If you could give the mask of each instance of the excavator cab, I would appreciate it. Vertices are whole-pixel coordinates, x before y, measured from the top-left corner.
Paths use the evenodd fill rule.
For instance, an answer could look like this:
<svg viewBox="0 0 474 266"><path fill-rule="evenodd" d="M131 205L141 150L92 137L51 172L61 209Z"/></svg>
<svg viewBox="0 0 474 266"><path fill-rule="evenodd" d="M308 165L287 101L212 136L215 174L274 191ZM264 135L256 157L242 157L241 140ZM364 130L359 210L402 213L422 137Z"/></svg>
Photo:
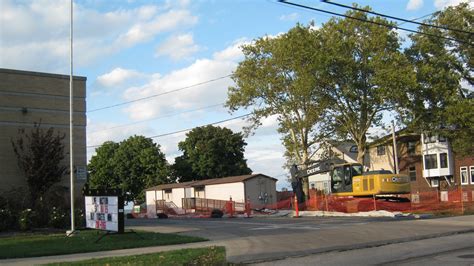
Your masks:
<svg viewBox="0 0 474 266"><path fill-rule="evenodd" d="M355 164L348 164L336 165L332 167L331 174L331 193L349 192L353 192L352 184L352 180L354 176L362 175L363 171L363 166L357 163Z"/></svg>

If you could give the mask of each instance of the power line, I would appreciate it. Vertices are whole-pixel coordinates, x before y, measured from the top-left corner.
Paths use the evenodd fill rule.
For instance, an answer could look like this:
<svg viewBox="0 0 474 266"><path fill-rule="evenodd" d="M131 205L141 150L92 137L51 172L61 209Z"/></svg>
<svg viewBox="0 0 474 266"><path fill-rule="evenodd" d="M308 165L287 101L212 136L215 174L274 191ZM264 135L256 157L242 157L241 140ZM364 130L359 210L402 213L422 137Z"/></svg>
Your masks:
<svg viewBox="0 0 474 266"><path fill-rule="evenodd" d="M207 124L199 126L200 127L219 124L230 121L246 117L250 115L251 115L251 113L247 113L249 114L242 115L235 117ZM162 137L176 134L189 131L195 128L195 127L191 128L190 128L172 132L156 135L148 137L146 138L150 138L152 139L154 138L158 138ZM103 144L98 144L100 145L92 145L86 147L88 148L95 148L100 146Z"/></svg>
<svg viewBox="0 0 474 266"><path fill-rule="evenodd" d="M324 2L333 5L358 11L359 11L375 15L391 19L402 21L406 23L411 23L423 26L436 28L446 30L454 31L462 33L473 34L474 34L474 32L467 31L460 29L455 29L447 27L430 24L415 21L393 16L380 13L372 11L359 8L352 6L341 4L327 0L321 0Z"/></svg>
<svg viewBox="0 0 474 266"><path fill-rule="evenodd" d="M303 5L286 1L287 0L277 0L280 2L284 4L295 6L302 8L330 14L337 16L343 17L359 21L373 24L389 28L390 29L396 29L403 30L409 32L420 34L437 38L445 39L448 40L469 45L471 45L471 43L467 43L463 41L448 37L432 34L409 29L400 27L399 26L384 24L386 23L381 23L376 21L372 21L360 18L347 15L334 12L326 10L308 6Z"/></svg>
<svg viewBox="0 0 474 266"><path fill-rule="evenodd" d="M228 75L227 75L216 78L198 83L184 87L152 95L120 103L102 107L90 110L87 112L89 113L111 108L120 106L128 104L153 98L161 96L180 91L198 86L217 81L231 76L231 74L230 74Z"/></svg>
<svg viewBox="0 0 474 266"><path fill-rule="evenodd" d="M430 13L423 16L419 17L416 18L411 20L412 21L416 21L422 19L426 17L431 16L439 11L435 11L435 12ZM398 26L402 25L408 22L401 22L403 23L399 23Z"/></svg>
<svg viewBox="0 0 474 266"><path fill-rule="evenodd" d="M107 128L97 130L89 132L87 133L89 134L106 131L113 129L120 128L142 123L161 119L187 113L198 111L224 105L224 103L219 103L221 104L216 104L193 109L180 112L171 113L156 117L144 120L137 121L130 123L115 126Z"/></svg>

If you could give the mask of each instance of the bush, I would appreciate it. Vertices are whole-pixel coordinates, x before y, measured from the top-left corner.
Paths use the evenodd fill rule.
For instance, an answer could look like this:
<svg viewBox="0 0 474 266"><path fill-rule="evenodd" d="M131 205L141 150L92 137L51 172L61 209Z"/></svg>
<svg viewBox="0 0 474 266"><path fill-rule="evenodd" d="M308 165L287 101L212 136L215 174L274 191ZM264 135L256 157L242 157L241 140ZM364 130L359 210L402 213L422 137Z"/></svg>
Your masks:
<svg viewBox="0 0 474 266"><path fill-rule="evenodd" d="M3 231L9 230L13 222L12 219L12 214L8 209L4 209L0 208L0 232Z"/></svg>
<svg viewBox="0 0 474 266"><path fill-rule="evenodd" d="M31 230L35 225L36 227L36 214L33 210L29 209L27 209L19 213L18 221L19 229L23 231Z"/></svg>
<svg viewBox="0 0 474 266"><path fill-rule="evenodd" d="M50 212L49 219L49 225L55 228L66 228L67 226L68 216L66 211L62 209L54 207L53 207Z"/></svg>
<svg viewBox="0 0 474 266"><path fill-rule="evenodd" d="M127 213L126 216L127 219L134 219L135 218L132 213Z"/></svg>
<svg viewBox="0 0 474 266"><path fill-rule="evenodd" d="M222 218L224 213L223 212L222 210L218 209L213 209L211 212L211 218Z"/></svg>
<svg viewBox="0 0 474 266"><path fill-rule="evenodd" d="M164 213L158 213L157 216L158 219L167 219L168 217L168 215Z"/></svg>

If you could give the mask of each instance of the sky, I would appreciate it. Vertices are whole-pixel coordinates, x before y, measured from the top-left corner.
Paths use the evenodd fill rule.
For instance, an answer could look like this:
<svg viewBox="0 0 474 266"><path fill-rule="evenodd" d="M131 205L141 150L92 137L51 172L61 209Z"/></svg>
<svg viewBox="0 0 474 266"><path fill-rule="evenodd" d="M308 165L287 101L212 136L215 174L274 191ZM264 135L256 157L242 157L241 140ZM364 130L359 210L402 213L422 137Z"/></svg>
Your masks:
<svg viewBox="0 0 474 266"><path fill-rule="evenodd" d="M247 114L252 110L240 110L231 114L222 104L226 101L228 87L234 84L229 77L243 58L240 47L262 36L274 36L287 31L298 23L305 24L313 21L318 28L329 19L329 15L286 5L274 0L147 1L143 0L74 0L74 75L87 77L87 145L88 159L95 154L95 147L108 140L119 141L133 135L142 135L153 138L165 154L169 164L181 154L176 144L185 139L186 129L226 120ZM63 74L69 74L69 0L0 0L0 68L5 68ZM262 173L279 179L277 189L288 188L287 171L283 167L285 160L275 117L269 117L263 121L259 129L246 138L245 159L254 173ZM463 0L423 0L347 1L339 0L338 3L368 5L378 12L408 19L415 19L458 3ZM294 2L344 14L345 9L317 1L294 0ZM238 132L248 123L242 119L233 119L216 125ZM145 97L149 99L112 107L111 106ZM406 28L416 29L415 25L403 24ZM400 32L402 38L408 35L404 32Z"/></svg>

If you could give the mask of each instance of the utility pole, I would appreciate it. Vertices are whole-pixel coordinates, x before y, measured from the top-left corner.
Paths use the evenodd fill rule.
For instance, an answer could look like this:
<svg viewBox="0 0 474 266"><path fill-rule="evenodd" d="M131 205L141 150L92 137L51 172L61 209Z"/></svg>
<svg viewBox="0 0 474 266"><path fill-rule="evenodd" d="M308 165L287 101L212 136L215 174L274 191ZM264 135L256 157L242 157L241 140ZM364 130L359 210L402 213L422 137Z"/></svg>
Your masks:
<svg viewBox="0 0 474 266"><path fill-rule="evenodd" d="M74 234L75 230L74 203L74 161L73 138L73 0L71 0L70 3L70 92L69 90L70 98L70 132L69 136L70 156L70 194L71 214L70 212L71 220L71 229L65 233L69 236Z"/></svg>
<svg viewBox="0 0 474 266"><path fill-rule="evenodd" d="M392 122L392 129L393 147L394 165L394 170L395 174L399 174L398 159L397 145L396 141L395 128L395 124L393 119Z"/></svg>

